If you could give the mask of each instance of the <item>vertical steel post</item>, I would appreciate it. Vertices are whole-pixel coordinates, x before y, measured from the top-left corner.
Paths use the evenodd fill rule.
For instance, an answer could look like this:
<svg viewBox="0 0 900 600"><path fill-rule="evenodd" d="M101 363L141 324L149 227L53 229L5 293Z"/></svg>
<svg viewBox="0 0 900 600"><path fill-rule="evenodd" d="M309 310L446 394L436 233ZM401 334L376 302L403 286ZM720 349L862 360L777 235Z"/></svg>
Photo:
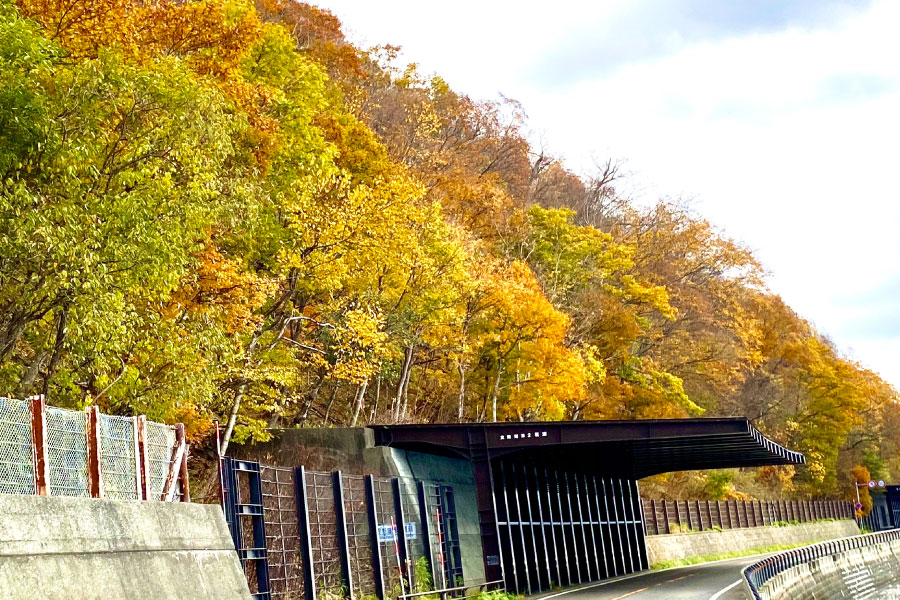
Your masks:
<svg viewBox="0 0 900 600"><path fill-rule="evenodd" d="M344 493L341 470L332 472L333 491L336 521L336 530L340 559L342 584L347 589L347 597L351 600L355 600L355 591L353 585L353 577L350 559L348 535L347 532Z"/></svg>
<svg viewBox="0 0 900 600"><path fill-rule="evenodd" d="M430 525L430 511L428 505L424 481L419 480L416 482L421 526L421 534L423 537L423 543L425 555L429 570L431 574L433 583L436 585L438 580L431 539L432 533Z"/></svg>
<svg viewBox="0 0 900 600"><path fill-rule="evenodd" d="M176 443L184 445L184 451L181 455L180 462L178 466L179 474L178 484L180 488L181 502L190 502L190 498L189 477L187 464L190 447L187 441L184 424L179 423L175 425L175 431Z"/></svg>
<svg viewBox="0 0 900 600"><path fill-rule="evenodd" d="M298 527L300 535L300 549L302 557L302 567L304 578L305 598L312 599L317 598L316 584L314 566L311 529L309 518L309 502L306 473L305 467L301 466L294 469L295 492L298 518Z"/></svg>
<svg viewBox="0 0 900 600"><path fill-rule="evenodd" d="M86 409L85 417L86 422L87 457L88 475L88 487L90 496L94 498L103 498L105 494L102 475L101 438L100 423L100 414L98 406L91 406Z"/></svg>
<svg viewBox="0 0 900 600"><path fill-rule="evenodd" d="M597 520L598 524L597 531L600 541L600 548L603 559L603 565L604 569L603 574L603 578L609 578L609 570L606 552L606 546L604 540L604 526L599 506L599 497L596 480L596 476L592 476L591 479L593 492L592 496L594 500L595 512L597 516ZM609 526L607 517L606 527Z"/></svg>
<svg viewBox="0 0 900 600"><path fill-rule="evenodd" d="M549 475L546 469L544 469L544 481L546 485L547 503L548 513L550 528L550 537L552 541L553 547L554 562L557 579L556 578L557 585L562 585L559 558L557 547L555 526L553 514L553 509L551 493L551 487Z"/></svg>
<svg viewBox="0 0 900 600"><path fill-rule="evenodd" d="M386 600L382 566L381 545L378 535L377 503L375 491L374 478L371 474L364 477L365 487L366 507L368 519L375 590L375 594L379 600ZM315 598L315 596L306 596L309 598Z"/></svg>
<svg viewBox="0 0 900 600"><path fill-rule="evenodd" d="M587 580L591 582L592 578L587 540L585 529L584 518L582 508L582 499L581 490L577 473L573 473L572 477L574 481L576 503L578 508L578 518L580 523L582 544L583 544L583 557L587 574Z"/></svg>
<svg viewBox="0 0 900 600"><path fill-rule="evenodd" d="M149 489L150 469L149 450L147 440L147 435L146 416L140 415L135 418L137 449L137 458L140 475L138 491L138 498L144 500L149 500ZM224 507L225 502L224 493L224 481L222 460L218 453L218 443L216 447L217 465L217 471L219 478L219 496L220 504Z"/></svg>
<svg viewBox="0 0 900 600"><path fill-rule="evenodd" d="M522 552L523 566L526 582L526 587L529 593L534 593L531 582L531 566L528 557L528 552L526 547L525 534L523 522L523 518L519 496L519 487L517 471L515 464L511 464L511 469L513 480L514 494L519 530L520 545Z"/></svg>
<svg viewBox="0 0 900 600"><path fill-rule="evenodd" d="M640 510L641 502L637 480L629 480L629 492L632 502L636 510L635 514L640 516L642 522L640 527L635 526L635 531L637 538L637 542L639 565L640 569L645 569L649 568L649 564L646 543L646 528L643 523L644 519L642 510Z"/></svg>
<svg viewBox="0 0 900 600"><path fill-rule="evenodd" d="M397 541L399 552L399 557L401 565L401 572L409 584L409 589L412 590L414 585L414 574L409 555L408 542L405 529L406 520L403 507L401 487L399 478L395 477L391 479L394 506L394 510L397 522Z"/></svg>
<svg viewBox="0 0 900 600"><path fill-rule="evenodd" d="M535 466L534 470L535 490L535 495L541 534L544 558L544 563L547 577L548 589L553 588L553 582L550 563L549 559L548 544L546 533L546 523L544 520L541 493L541 484L538 470ZM553 532L551 523L551 538Z"/></svg>
<svg viewBox="0 0 900 600"><path fill-rule="evenodd" d="M576 571L579 584L583 583L581 572L581 567L579 557L580 553L577 544L577 539L575 530L574 513L572 509L571 495L571 491L569 483L569 476L567 471L564 475L566 486L566 492L569 520L573 545L573 550L576 567Z"/></svg>
<svg viewBox="0 0 900 600"><path fill-rule="evenodd" d="M567 585L572 585L573 581L569 564L568 555L568 547L566 539L566 528L562 509L563 507L561 500L561 493L559 481L558 472L554 470L554 480L556 489L560 521L560 527L563 549L563 558L566 570L567 578Z"/></svg>
<svg viewBox="0 0 900 600"><path fill-rule="evenodd" d="M524 489L526 500L526 504L530 526L535 569L535 577L537 580L537 586L539 592L542 588L540 570L540 562L537 547L537 537L535 533L534 522L531 504L531 493L529 487L529 479L527 469L523 464L522 469L522 473L524 481Z"/></svg>
<svg viewBox="0 0 900 600"><path fill-rule="evenodd" d="M609 498L606 487L606 478L601 478L604 490L604 502L607 503L607 508L611 499L612 509L612 513L616 529L615 533L619 552L616 556L618 560L617 565L621 564L621 574L626 574L627 570L625 563L625 559L624 550L622 544L622 525L619 518L617 504L615 500L615 491L612 478L609 479L609 486L612 493L612 498ZM612 552L615 554L615 547Z"/></svg>
<svg viewBox="0 0 900 600"><path fill-rule="evenodd" d="M506 524L509 544L513 581L517 596L520 592L519 591L518 573L515 547L512 532L512 524L511 515L509 509L509 504L507 486L504 463L500 460L499 464L503 490L503 500L506 518Z"/></svg>
<svg viewBox="0 0 900 600"><path fill-rule="evenodd" d="M670 527L667 507L667 503L665 499L663 499L662 502L664 516L665 528L666 529L665 533L668 534L672 532Z"/></svg>
<svg viewBox="0 0 900 600"><path fill-rule="evenodd" d="M632 572L636 572L638 570L635 565L634 554L635 547L632 543L631 529L632 529L634 520L629 518L629 513L626 507L624 492L624 486L621 479L618 477L619 492L619 496L622 506L622 512L625 522L625 530L628 547L628 557L631 564Z"/></svg>
<svg viewBox="0 0 900 600"><path fill-rule="evenodd" d="M590 500L590 496L587 475L582 474L584 492L583 497L585 501L588 517L588 530L590 533L591 542L590 547L593 554L595 571L597 580L602 578L600 567L599 558L597 552L597 544L595 526L593 515L591 511Z"/></svg>
<svg viewBox="0 0 900 600"><path fill-rule="evenodd" d="M483 556L485 577L487 581L506 580L507 576L501 549L501 537L497 514L498 499L494 484L494 474L491 457L490 441L485 427L470 427L468 431L469 456L472 466L475 484L475 497L478 514L478 524Z"/></svg>
<svg viewBox="0 0 900 600"><path fill-rule="evenodd" d="M49 496L49 463L47 459L47 444L46 425L45 404L43 394L30 398L31 426L31 438L35 495L43 496Z"/></svg>

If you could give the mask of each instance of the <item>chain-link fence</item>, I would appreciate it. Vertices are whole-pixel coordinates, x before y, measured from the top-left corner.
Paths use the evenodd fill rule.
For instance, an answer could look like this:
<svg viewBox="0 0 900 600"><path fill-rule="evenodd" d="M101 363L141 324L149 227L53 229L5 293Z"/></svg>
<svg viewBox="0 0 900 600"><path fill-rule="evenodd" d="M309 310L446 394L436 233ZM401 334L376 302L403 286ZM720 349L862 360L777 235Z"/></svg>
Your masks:
<svg viewBox="0 0 900 600"><path fill-rule="evenodd" d="M103 478L106 496L115 499L138 499L139 471L139 466L136 460L137 456L137 444L134 418L130 418L107 415L101 415L100 424L100 436Z"/></svg>
<svg viewBox="0 0 900 600"><path fill-rule="evenodd" d="M0 397L0 493L13 494L35 494L34 470L32 458L32 451L30 411L26 402L18 400Z"/></svg>
<svg viewBox="0 0 900 600"><path fill-rule="evenodd" d="M176 443L176 436L175 427L153 422L146 422L146 443L149 466L148 483L147 487L148 498L156 500L161 499L168 474L171 467L172 453ZM180 500L180 493L176 492L176 500Z"/></svg>
<svg viewBox="0 0 900 600"><path fill-rule="evenodd" d="M185 464L174 464L179 441L176 427L145 421L141 418L104 415L96 411L79 411L46 406L42 398L23 400L0 397L0 493L12 494L90 497L103 496L115 499L161 499L167 482L171 476L172 500L181 501L185 483L179 478ZM146 461L141 459L138 430L145 422ZM92 487L91 465L92 455L95 482Z"/></svg>
<svg viewBox="0 0 900 600"><path fill-rule="evenodd" d="M89 496L86 427L86 413L47 406L46 411L47 453L49 469L49 488L51 496Z"/></svg>

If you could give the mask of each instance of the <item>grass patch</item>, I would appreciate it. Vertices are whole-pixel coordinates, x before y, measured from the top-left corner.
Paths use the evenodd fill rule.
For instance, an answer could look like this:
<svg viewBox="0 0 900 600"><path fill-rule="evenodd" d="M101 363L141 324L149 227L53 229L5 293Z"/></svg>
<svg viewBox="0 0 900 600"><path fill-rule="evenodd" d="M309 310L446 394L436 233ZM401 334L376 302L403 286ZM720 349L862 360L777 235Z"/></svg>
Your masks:
<svg viewBox="0 0 900 600"><path fill-rule="evenodd" d="M684 558L675 560L663 561L651 565L651 570L660 570L675 567L692 565L721 560L768 553L778 552L793 549L810 545L819 542L802 542L804 543L774 545L729 552L708 554Z"/></svg>

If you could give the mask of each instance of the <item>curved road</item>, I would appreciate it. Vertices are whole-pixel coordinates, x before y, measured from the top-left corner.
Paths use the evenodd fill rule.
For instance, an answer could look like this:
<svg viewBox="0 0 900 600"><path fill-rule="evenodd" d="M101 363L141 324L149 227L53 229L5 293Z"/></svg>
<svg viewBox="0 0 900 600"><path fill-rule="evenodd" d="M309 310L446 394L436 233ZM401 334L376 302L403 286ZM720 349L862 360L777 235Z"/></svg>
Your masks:
<svg viewBox="0 0 900 600"><path fill-rule="evenodd" d="M589 585L543 596L539 600L712 600L729 600L745 598L739 585L727 589L739 579L741 569L762 559L760 555L658 571L650 571L626 578Z"/></svg>

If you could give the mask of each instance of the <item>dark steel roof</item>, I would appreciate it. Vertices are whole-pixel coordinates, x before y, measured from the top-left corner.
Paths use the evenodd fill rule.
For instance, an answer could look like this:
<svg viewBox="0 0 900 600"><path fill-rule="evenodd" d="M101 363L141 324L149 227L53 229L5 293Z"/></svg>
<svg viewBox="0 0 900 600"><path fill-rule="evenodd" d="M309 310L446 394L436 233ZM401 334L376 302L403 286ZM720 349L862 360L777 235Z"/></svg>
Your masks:
<svg viewBox="0 0 900 600"><path fill-rule="evenodd" d="M524 422L371 426L377 445L437 454L461 455L470 459L482 458L486 451L491 458L508 457L535 465L600 474L639 478L671 471L774 465L802 464L806 461L802 454L788 450L765 437L744 418L699 418L694 419L608 421Z"/></svg>

